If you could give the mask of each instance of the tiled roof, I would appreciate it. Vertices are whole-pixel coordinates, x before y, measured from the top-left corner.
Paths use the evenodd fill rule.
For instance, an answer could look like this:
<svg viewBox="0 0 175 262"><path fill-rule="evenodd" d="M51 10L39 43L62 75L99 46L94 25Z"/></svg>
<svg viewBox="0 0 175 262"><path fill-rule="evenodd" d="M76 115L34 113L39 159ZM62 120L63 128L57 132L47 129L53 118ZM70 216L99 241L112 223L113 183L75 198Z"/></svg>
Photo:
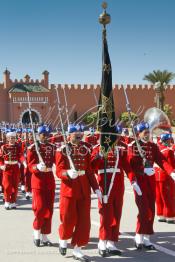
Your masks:
<svg viewBox="0 0 175 262"><path fill-rule="evenodd" d="M21 83L13 85L9 91L9 93L24 92L49 92L49 90L45 87L39 84L19 84Z"/></svg>

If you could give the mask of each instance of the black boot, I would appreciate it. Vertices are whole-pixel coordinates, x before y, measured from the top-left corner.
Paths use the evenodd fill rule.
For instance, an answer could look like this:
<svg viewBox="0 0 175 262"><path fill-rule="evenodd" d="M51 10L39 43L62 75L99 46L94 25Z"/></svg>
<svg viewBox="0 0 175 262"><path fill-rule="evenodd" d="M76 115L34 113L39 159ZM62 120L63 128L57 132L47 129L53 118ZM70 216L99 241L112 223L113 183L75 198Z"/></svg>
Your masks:
<svg viewBox="0 0 175 262"><path fill-rule="evenodd" d="M35 239L33 240L36 247L39 247L40 245L40 239Z"/></svg>
<svg viewBox="0 0 175 262"><path fill-rule="evenodd" d="M167 224L175 224L175 220L169 220L165 222L169 223Z"/></svg>
<svg viewBox="0 0 175 262"><path fill-rule="evenodd" d="M116 255L121 256L122 252L121 251L116 249L117 250L113 250L107 249L109 255L114 255L115 256Z"/></svg>
<svg viewBox="0 0 175 262"><path fill-rule="evenodd" d="M141 251L143 248L143 244L139 244L135 242L135 246L138 251Z"/></svg>
<svg viewBox="0 0 175 262"><path fill-rule="evenodd" d="M44 242L42 240L42 244L45 246L49 246L49 247L53 246L52 242L48 241Z"/></svg>
<svg viewBox="0 0 175 262"><path fill-rule="evenodd" d="M148 245L143 245L145 249L150 250L156 250L155 246L152 244Z"/></svg>
<svg viewBox="0 0 175 262"><path fill-rule="evenodd" d="M99 255L103 257L107 257L108 253L108 252L109 251L105 250L98 249Z"/></svg>
<svg viewBox="0 0 175 262"><path fill-rule="evenodd" d="M67 248L64 248L59 245L59 251L62 256L65 256L67 252Z"/></svg>
<svg viewBox="0 0 175 262"><path fill-rule="evenodd" d="M79 257L73 256L73 259L83 262L90 262L89 258L86 256Z"/></svg>

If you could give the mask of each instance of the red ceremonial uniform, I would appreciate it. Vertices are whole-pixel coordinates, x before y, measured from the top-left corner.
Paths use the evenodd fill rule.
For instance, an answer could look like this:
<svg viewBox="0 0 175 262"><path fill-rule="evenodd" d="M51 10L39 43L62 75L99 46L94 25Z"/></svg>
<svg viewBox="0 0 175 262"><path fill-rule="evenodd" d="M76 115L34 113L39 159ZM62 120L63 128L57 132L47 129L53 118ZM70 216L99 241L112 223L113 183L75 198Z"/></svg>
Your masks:
<svg viewBox="0 0 175 262"><path fill-rule="evenodd" d="M24 174L25 190L27 192L31 192L31 178L32 174L29 169L28 164L28 162L27 164L27 168L24 168ZM31 145L33 144L33 140L29 139L31 140L28 139L26 141L25 139L22 143L22 151L25 158L26 158L27 154L27 148ZM26 161L27 162L27 158Z"/></svg>
<svg viewBox="0 0 175 262"><path fill-rule="evenodd" d="M146 235L150 235L154 233L153 229L153 225L155 214L155 175L153 174L149 176L144 172L143 160L139 154L135 141L128 145L128 149L130 164L135 174L137 182L142 192L142 196L138 196L135 192L135 200L138 208L139 214L138 212L137 220L136 233ZM154 162L157 164L169 174L173 171L173 166L169 165L162 153L159 150L158 146L151 142L145 142L145 143L140 140L139 142L142 148L145 153L145 157L149 162L151 167L153 167Z"/></svg>
<svg viewBox="0 0 175 262"><path fill-rule="evenodd" d="M60 150L57 149L56 156L56 173L57 177L61 179L60 198L60 219L61 223L59 227L59 233L60 239L65 240L72 238L72 245L83 246L87 244L89 240L90 226L90 220L91 186L94 191L99 188L95 176L91 170L90 159L90 151L84 142L80 142L77 146L70 143L68 145L71 152L71 157L74 164L75 168L78 172L78 177L74 179L70 179L67 175L67 170L71 168L67 157L65 147Z"/></svg>
<svg viewBox="0 0 175 262"><path fill-rule="evenodd" d="M160 168L159 167L155 167L156 183L156 196L157 214L158 216L166 218L174 218L175 216L175 183L171 177L166 175L166 172ZM175 158L173 150L169 147L161 143L159 143L159 148L162 153L165 157L168 163L175 169Z"/></svg>
<svg viewBox="0 0 175 262"><path fill-rule="evenodd" d="M20 166L20 181L21 185L25 185L25 172L24 174L25 170L24 172L24 166L22 163ZM23 141L21 137L21 134L19 137L18 135L17 142L21 148L22 152L23 150L22 145Z"/></svg>
<svg viewBox="0 0 175 262"><path fill-rule="evenodd" d="M21 148L17 143L13 144L15 145L5 144L1 146L0 155L0 164L1 166L5 166L5 171L3 171L3 179L2 183L4 188L4 198L6 202L15 203L17 198L19 181L20 177L19 163L24 161L24 158L22 154Z"/></svg>
<svg viewBox="0 0 175 262"><path fill-rule="evenodd" d="M55 148L52 144L48 143L42 143L38 142L39 146L39 151L45 164L47 168L46 172L42 172L37 169L37 164L39 163L39 159L34 144L28 147L27 154L27 161L29 169L32 174L31 184L33 197L32 200L32 208L34 212L35 218L33 224L33 228L36 230L41 230L41 234L51 234L51 224L53 212L53 208L55 192L55 181L54 176L52 170L53 163L55 162Z"/></svg>
<svg viewBox="0 0 175 262"><path fill-rule="evenodd" d="M1 169L0 170L0 186L3 187L2 183L3 173ZM0 147L4 144L3 141L0 141Z"/></svg>
<svg viewBox="0 0 175 262"><path fill-rule="evenodd" d="M98 202L100 218L99 239L103 240L118 241L120 221L122 213L123 200L124 190L124 171L127 173L131 180L134 180L134 175L129 165L127 158L127 152L126 147L118 147L119 157L118 164L116 172L113 186L107 204L102 203ZM94 147L91 158L92 167L96 173L99 186L101 191L104 193L104 157L99 155L100 145ZM107 192L108 192L115 166L117 159L116 150L116 146L113 150L108 153L106 170L107 174Z"/></svg>

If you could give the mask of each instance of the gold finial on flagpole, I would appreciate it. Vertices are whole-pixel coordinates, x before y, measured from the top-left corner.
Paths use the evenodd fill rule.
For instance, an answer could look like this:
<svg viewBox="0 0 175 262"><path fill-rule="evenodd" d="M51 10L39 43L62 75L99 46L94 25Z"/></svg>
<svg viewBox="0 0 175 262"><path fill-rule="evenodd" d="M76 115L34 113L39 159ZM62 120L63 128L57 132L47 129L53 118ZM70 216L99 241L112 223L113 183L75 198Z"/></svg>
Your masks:
<svg viewBox="0 0 175 262"><path fill-rule="evenodd" d="M106 13L107 3L105 2L102 3L102 8L104 9L103 13L99 16L99 23L103 24L104 28L107 27L105 26L111 22L111 18L109 14Z"/></svg>

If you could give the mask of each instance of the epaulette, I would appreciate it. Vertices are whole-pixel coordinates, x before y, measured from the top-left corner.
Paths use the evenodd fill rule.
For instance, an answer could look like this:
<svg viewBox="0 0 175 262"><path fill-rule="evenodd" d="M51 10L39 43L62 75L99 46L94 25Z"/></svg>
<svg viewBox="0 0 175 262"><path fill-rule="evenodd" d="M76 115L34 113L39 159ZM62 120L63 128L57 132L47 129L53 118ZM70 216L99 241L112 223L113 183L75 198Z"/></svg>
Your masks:
<svg viewBox="0 0 175 262"><path fill-rule="evenodd" d="M126 147L122 146L117 146L118 149L123 150L121 149L126 149Z"/></svg>
<svg viewBox="0 0 175 262"><path fill-rule="evenodd" d="M31 144L31 145L26 148L30 150L35 146L35 143Z"/></svg>
<svg viewBox="0 0 175 262"><path fill-rule="evenodd" d="M168 147L166 148L165 148L159 151L164 152L168 150L172 150Z"/></svg>
<svg viewBox="0 0 175 262"><path fill-rule="evenodd" d="M129 146L127 147L133 146L134 143L136 143L135 139L134 141L133 141L127 145Z"/></svg>
<svg viewBox="0 0 175 262"><path fill-rule="evenodd" d="M64 150L66 147L65 145L61 145L61 147L59 147L55 150L58 151L59 151L59 152Z"/></svg>
<svg viewBox="0 0 175 262"><path fill-rule="evenodd" d="M55 147L55 144L49 142L48 144L54 147Z"/></svg>
<svg viewBox="0 0 175 262"><path fill-rule="evenodd" d="M99 144L98 144L94 146L93 149L97 148L97 147L101 145Z"/></svg>

